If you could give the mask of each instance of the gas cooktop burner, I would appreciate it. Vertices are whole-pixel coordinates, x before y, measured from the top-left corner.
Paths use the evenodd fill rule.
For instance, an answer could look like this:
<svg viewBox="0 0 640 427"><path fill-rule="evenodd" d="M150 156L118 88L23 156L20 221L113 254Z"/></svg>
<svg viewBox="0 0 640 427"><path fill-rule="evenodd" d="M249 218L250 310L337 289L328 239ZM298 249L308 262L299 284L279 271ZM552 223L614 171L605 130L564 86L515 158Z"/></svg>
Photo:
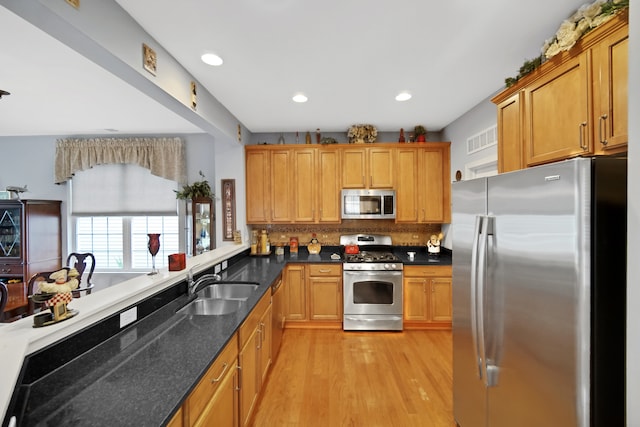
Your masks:
<svg viewBox="0 0 640 427"><path fill-rule="evenodd" d="M380 252L364 251L357 254L345 254L345 262L355 263L359 263L388 262L397 262L401 260L393 254L389 252Z"/></svg>

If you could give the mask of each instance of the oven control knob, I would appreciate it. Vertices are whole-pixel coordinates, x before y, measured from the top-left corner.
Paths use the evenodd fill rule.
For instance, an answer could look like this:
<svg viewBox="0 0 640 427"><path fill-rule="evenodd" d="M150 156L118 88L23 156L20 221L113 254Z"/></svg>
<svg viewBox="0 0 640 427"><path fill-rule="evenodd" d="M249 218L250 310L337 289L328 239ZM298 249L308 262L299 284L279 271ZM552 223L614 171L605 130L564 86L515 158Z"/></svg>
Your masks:
<svg viewBox="0 0 640 427"><path fill-rule="evenodd" d="M391 267L390 266L389 264L384 264L384 269L387 270Z"/></svg>

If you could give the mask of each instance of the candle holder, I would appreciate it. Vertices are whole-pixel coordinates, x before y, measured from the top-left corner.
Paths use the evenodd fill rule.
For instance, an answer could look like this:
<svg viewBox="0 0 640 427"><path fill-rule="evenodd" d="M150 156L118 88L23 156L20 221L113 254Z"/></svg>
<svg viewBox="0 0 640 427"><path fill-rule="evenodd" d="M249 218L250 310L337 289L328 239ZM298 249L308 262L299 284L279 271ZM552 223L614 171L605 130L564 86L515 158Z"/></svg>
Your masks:
<svg viewBox="0 0 640 427"><path fill-rule="evenodd" d="M147 275L152 275L159 274L155 264L155 258L160 248L160 234L155 233L151 233L147 235L149 239L148 244L148 249L152 257L152 271Z"/></svg>

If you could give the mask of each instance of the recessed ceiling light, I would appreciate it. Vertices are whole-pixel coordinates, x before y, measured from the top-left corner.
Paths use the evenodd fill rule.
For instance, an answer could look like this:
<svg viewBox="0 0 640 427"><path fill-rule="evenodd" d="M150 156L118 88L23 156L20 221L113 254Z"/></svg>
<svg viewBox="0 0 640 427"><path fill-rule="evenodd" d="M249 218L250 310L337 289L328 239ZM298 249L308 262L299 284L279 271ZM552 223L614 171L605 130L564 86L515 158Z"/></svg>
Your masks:
<svg viewBox="0 0 640 427"><path fill-rule="evenodd" d="M400 92L395 98L396 101L406 101L410 99L411 99L412 95L410 93L406 92Z"/></svg>
<svg viewBox="0 0 640 427"><path fill-rule="evenodd" d="M219 66L223 64L223 62L222 58L215 54L211 53L206 53L201 56L201 60L205 63L209 65L215 66Z"/></svg>
<svg viewBox="0 0 640 427"><path fill-rule="evenodd" d="M297 94L292 97L294 102L301 103L307 102L308 98L303 94Z"/></svg>

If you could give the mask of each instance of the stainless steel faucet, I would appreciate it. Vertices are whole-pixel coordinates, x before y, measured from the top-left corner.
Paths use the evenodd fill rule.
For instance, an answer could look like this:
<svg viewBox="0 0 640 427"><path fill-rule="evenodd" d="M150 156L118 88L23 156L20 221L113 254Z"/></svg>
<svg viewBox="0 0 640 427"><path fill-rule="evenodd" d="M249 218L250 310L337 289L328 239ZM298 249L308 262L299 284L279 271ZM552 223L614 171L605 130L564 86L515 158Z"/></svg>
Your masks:
<svg viewBox="0 0 640 427"><path fill-rule="evenodd" d="M218 274L206 274L202 276L196 281L194 282L192 269L188 271L187 277L188 295L189 297L194 296L199 286L204 282L208 280L219 281L223 278Z"/></svg>

